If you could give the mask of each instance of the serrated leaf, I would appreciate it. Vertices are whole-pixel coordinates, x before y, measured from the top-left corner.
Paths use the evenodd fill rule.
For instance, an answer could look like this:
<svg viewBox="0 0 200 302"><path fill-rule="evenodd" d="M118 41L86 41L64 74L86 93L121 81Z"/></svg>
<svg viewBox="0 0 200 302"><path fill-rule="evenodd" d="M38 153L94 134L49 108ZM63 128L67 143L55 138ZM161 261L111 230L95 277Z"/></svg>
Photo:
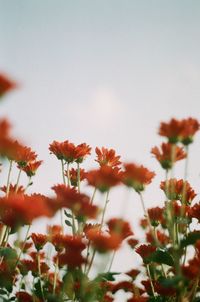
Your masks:
<svg viewBox="0 0 200 302"><path fill-rule="evenodd" d="M172 257L168 251L163 250L159 249L152 253L153 254L146 259L149 262L154 262L162 264L165 264L169 266L173 266L174 265L174 261Z"/></svg>
<svg viewBox="0 0 200 302"><path fill-rule="evenodd" d="M200 231L195 231L190 233L182 240L181 241L181 246L182 248L187 246L190 245L194 245L198 239L199 241L200 239Z"/></svg>

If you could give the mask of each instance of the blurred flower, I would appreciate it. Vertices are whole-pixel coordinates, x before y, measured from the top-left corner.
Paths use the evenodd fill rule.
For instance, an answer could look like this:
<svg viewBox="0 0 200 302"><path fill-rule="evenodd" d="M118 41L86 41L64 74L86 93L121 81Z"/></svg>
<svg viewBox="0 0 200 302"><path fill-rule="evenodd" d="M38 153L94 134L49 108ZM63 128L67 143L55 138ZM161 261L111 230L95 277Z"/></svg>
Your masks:
<svg viewBox="0 0 200 302"><path fill-rule="evenodd" d="M173 164L172 159L172 149L174 153L174 157L173 161L175 162L183 159L187 157L187 155L184 151L184 149L179 147L180 146L173 146L172 144L168 143L162 143L161 148L161 150L157 147L152 148L151 152L160 163L163 168L167 170L172 168ZM174 147L174 151L173 149Z"/></svg>
<svg viewBox="0 0 200 302"><path fill-rule="evenodd" d="M32 239L36 249L38 250L36 251L38 251L44 247L44 246L47 242L47 235L41 234L32 233L31 235L31 239Z"/></svg>
<svg viewBox="0 0 200 302"><path fill-rule="evenodd" d="M174 143L181 142L185 145L189 144L193 141L193 137L198 130L199 130L200 126L199 122L195 119L193 118L189 118L181 120L177 120L173 118L169 122L169 123L162 122L159 129L159 134L168 138L170 143Z"/></svg>
<svg viewBox="0 0 200 302"><path fill-rule="evenodd" d="M179 180L178 180L174 178L172 179L167 180L169 181L162 181L160 185L161 190L163 190L166 195L168 199L173 200L179 200L183 203L190 204L195 197L196 195L195 191L192 188L188 182L181 179Z"/></svg>
<svg viewBox="0 0 200 302"><path fill-rule="evenodd" d="M88 184L98 189L99 191L104 192L108 191L112 187L117 185L120 184L121 180L121 173L120 173L118 168L113 168L109 166L103 166L96 170L92 170L87 173L86 177Z"/></svg>
<svg viewBox="0 0 200 302"><path fill-rule="evenodd" d="M140 245L138 248L137 247L135 251L140 255L143 260L144 260L149 257L152 253L156 251L156 247L149 244L147 245L148 244L144 244Z"/></svg>
<svg viewBox="0 0 200 302"><path fill-rule="evenodd" d="M0 73L0 98L5 95L5 94L11 90L15 89L17 86L17 84L13 81L8 78L5 74Z"/></svg>
<svg viewBox="0 0 200 302"><path fill-rule="evenodd" d="M133 163L128 163L123 165L125 169L123 173L123 180L124 184L135 189L136 192L144 191L145 185L150 184L152 180L155 175L155 173L148 170L148 169L141 165L137 165Z"/></svg>
<svg viewBox="0 0 200 302"><path fill-rule="evenodd" d="M121 237L123 239L124 239L132 235L133 235L133 233L131 229L130 224L122 219L112 218L107 223L107 224L109 228L110 233L115 233Z"/></svg>
<svg viewBox="0 0 200 302"><path fill-rule="evenodd" d="M95 151L97 155L97 159L96 160L99 164L101 166L109 166L115 168L113 167L117 167L122 163L119 161L120 157L121 156L116 156L115 151L116 150L110 149L109 149L102 147L100 150L97 146L95 150Z"/></svg>
<svg viewBox="0 0 200 302"><path fill-rule="evenodd" d="M75 187L79 186L78 185L78 169L71 168L73 169L70 169L69 173L71 185ZM85 178L86 180L86 176L87 174L84 169L80 169L80 181L84 180ZM66 170L65 172L65 176L69 177L68 176L68 174Z"/></svg>
<svg viewBox="0 0 200 302"><path fill-rule="evenodd" d="M34 176L38 168L39 168L43 161L39 160L41 161L36 161L30 162L24 167L20 169L23 170L27 175L27 176L31 177Z"/></svg>

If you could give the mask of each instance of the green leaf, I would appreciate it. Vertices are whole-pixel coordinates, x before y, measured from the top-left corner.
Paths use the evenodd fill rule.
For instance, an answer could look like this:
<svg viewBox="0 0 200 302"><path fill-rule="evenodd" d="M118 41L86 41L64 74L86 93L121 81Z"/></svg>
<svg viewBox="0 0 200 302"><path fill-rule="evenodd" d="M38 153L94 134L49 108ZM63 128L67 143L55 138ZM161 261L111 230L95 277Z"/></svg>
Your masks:
<svg viewBox="0 0 200 302"><path fill-rule="evenodd" d="M115 277L113 276L118 275L121 273L115 272L106 272L108 273L103 273L98 275L95 279L97 281L115 281Z"/></svg>
<svg viewBox="0 0 200 302"><path fill-rule="evenodd" d="M72 218L72 214L68 213L65 209L64 212L65 215L67 216L65 217Z"/></svg>
<svg viewBox="0 0 200 302"><path fill-rule="evenodd" d="M68 273L64 276L63 281L64 285L63 283L63 290L66 295L71 299L73 299L74 293L74 283L73 274L70 272L66 272Z"/></svg>
<svg viewBox="0 0 200 302"><path fill-rule="evenodd" d="M173 266L174 265L174 261L172 257L168 251L159 249L157 250L150 256L146 259L149 262L154 262L162 264L165 264L169 266Z"/></svg>
<svg viewBox="0 0 200 302"><path fill-rule="evenodd" d="M72 223L70 221L66 220L65 219L65 224L71 227L72 225Z"/></svg>
<svg viewBox="0 0 200 302"><path fill-rule="evenodd" d="M196 231L189 233L181 242L181 246L182 248L187 246L189 245L193 245L197 242L196 241L200 239L200 231Z"/></svg>

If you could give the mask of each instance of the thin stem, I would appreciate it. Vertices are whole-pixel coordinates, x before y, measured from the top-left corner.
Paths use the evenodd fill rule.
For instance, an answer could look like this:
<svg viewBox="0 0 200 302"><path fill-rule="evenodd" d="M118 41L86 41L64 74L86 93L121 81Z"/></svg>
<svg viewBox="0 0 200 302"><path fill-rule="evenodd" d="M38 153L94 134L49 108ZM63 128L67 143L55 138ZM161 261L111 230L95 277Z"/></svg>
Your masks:
<svg viewBox="0 0 200 302"><path fill-rule="evenodd" d="M6 197L8 197L10 188L10 179L12 167L13 162L11 159L9 162L9 168L7 180L6 195Z"/></svg>
<svg viewBox="0 0 200 302"><path fill-rule="evenodd" d="M44 293L42 285L41 277L41 273L40 260L40 254L38 251L37 255L38 267L39 280L42 297L42 300L45 301Z"/></svg>
<svg viewBox="0 0 200 302"><path fill-rule="evenodd" d="M110 272L111 269L116 255L116 251L114 251L112 255L110 264L108 268L108 271L106 272Z"/></svg>
<svg viewBox="0 0 200 302"><path fill-rule="evenodd" d="M57 256L55 267L54 277L53 284L53 294L55 294L56 285L58 272L58 258Z"/></svg>
<svg viewBox="0 0 200 302"><path fill-rule="evenodd" d="M149 277L151 287L154 298L155 297L155 293L154 286L152 280L150 271L149 266L149 265L146 266L147 270L147 273Z"/></svg>
<svg viewBox="0 0 200 302"><path fill-rule="evenodd" d="M147 211L145 207L143 196L141 192L137 193L139 194L142 206L144 213L144 215L147 220L147 221L149 228L151 234L157 246L159 246L159 243L154 233L151 223L148 212Z"/></svg>
<svg viewBox="0 0 200 302"><path fill-rule="evenodd" d="M70 164L68 161L67 166L67 176L68 186L71 186L70 173Z"/></svg>
<svg viewBox="0 0 200 302"><path fill-rule="evenodd" d="M21 171L23 170L19 169L19 171L16 183L15 193L17 193L19 185L20 175L21 177Z"/></svg>
<svg viewBox="0 0 200 302"><path fill-rule="evenodd" d="M93 204L94 200L97 190L96 186L95 189L94 189L92 197L90 203Z"/></svg>
<svg viewBox="0 0 200 302"><path fill-rule="evenodd" d="M106 193L106 198L104 207L101 220L100 227L100 231L102 227L104 222L105 214L107 207L107 205L109 201L108 196L109 198L109 189Z"/></svg>
<svg viewBox="0 0 200 302"><path fill-rule="evenodd" d="M25 247L26 243L29 233L31 226L30 224L27 229L27 230L23 244L23 245L20 252L16 262L15 266L16 268L18 264L20 260L20 259Z"/></svg>
<svg viewBox="0 0 200 302"><path fill-rule="evenodd" d="M66 186L66 182L64 170L64 161L65 160L61 159L62 173L63 182Z"/></svg>
<svg viewBox="0 0 200 302"><path fill-rule="evenodd" d="M79 194L80 192L80 165L81 164L77 163L77 177L78 189Z"/></svg>

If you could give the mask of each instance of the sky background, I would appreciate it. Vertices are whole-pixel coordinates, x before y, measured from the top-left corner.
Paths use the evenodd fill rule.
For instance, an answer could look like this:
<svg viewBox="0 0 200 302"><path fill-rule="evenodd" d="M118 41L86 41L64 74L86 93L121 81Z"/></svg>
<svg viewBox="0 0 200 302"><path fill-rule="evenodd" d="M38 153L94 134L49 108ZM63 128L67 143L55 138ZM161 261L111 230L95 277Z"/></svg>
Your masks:
<svg viewBox="0 0 200 302"><path fill-rule="evenodd" d="M54 140L62 141L68 139L76 144L86 142L93 147L98 146L112 147L121 155L123 160L142 163L157 172L158 176L145 195L147 205L162 204L163 196L158 187L163 174L149 152L151 148L163 140L156 135L160 121L167 121L172 117L180 118L192 116L200 119L200 1L170 0L165 1L141 0L69 0L20 0L16 1L0 0L0 70L7 73L19 82L20 88L6 97L0 108L0 116L8 116L14 125L13 133L38 152L39 156L44 162L35 179L33 190L49 194L51 185L61 182L60 163L48 152L48 145ZM123 211L136 228L138 216L142 215L141 207L135 194L116 189L109 205L110 215L121 215ZM199 162L200 144L197 140L191 148L189 179L198 192L200 181L200 166ZM94 163L90 160L85 162L85 167L94 167ZM182 173L184 165L178 164L177 173Z"/></svg>

